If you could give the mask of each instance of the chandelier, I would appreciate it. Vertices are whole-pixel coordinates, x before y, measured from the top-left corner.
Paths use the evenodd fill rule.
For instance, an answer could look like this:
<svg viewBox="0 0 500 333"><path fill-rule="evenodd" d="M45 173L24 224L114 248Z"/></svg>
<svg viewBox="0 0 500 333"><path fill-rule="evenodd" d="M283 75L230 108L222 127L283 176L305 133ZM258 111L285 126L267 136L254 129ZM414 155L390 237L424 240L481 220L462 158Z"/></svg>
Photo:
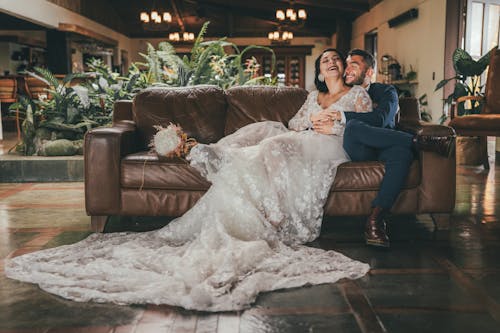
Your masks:
<svg viewBox="0 0 500 333"><path fill-rule="evenodd" d="M277 9L275 14L278 26L277 30L269 32L268 35L268 39L273 43L289 43L294 38L294 34L289 28L294 27L302 26L307 18L307 13L305 9L295 9L294 2L295 1L291 0L287 9Z"/></svg>
<svg viewBox="0 0 500 333"><path fill-rule="evenodd" d="M268 34L268 38L271 42L276 43L289 43L293 38L293 32L289 31L283 31L279 28L277 31L269 32Z"/></svg>
<svg viewBox="0 0 500 333"><path fill-rule="evenodd" d="M289 24L299 24L304 22L307 18L307 14L306 10L302 8L297 10L294 7L294 1L290 1L290 3L289 7L285 10L281 9L277 9L276 12L276 18L280 23Z"/></svg>
<svg viewBox="0 0 500 333"><path fill-rule="evenodd" d="M180 32L182 33L176 32L172 32L174 33L169 33L169 40L174 42L187 41L193 41L194 39L194 33L190 32Z"/></svg>
<svg viewBox="0 0 500 333"><path fill-rule="evenodd" d="M155 6L155 2L153 0L151 11L147 12L148 11L142 11L139 16L140 20L143 24L143 28L147 30L155 30L160 31L168 29L169 25L172 21L172 14L168 11L164 11L159 8Z"/></svg>

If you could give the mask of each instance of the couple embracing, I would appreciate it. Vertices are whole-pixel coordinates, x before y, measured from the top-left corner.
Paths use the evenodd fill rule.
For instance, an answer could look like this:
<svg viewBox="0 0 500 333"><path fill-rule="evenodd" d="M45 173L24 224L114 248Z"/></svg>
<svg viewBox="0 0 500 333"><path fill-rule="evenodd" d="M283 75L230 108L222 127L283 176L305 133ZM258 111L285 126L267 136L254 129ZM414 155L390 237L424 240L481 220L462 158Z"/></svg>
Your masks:
<svg viewBox="0 0 500 333"><path fill-rule="evenodd" d="M232 311L248 308L261 292L313 284L332 283L344 278L356 279L366 274L370 266L335 251L327 251L302 245L317 238L320 232L324 206L339 165L350 160L379 160L385 163L385 175L366 225L366 242L371 245L390 246L383 218L394 202L405 180L413 155L412 150L419 144L411 135L393 130L398 104L396 90L391 86L370 82L375 60L368 52L353 49L345 60L335 49L327 49L317 58L315 69L317 91L311 92L304 104L286 127L282 123L269 121L250 124L210 145L197 144L187 157L191 165L212 183L210 189L190 210L161 229L142 233L95 234L75 244L31 253L5 261L5 272L8 277L37 284L46 291L77 301L113 302L123 304L166 304L204 311Z"/></svg>

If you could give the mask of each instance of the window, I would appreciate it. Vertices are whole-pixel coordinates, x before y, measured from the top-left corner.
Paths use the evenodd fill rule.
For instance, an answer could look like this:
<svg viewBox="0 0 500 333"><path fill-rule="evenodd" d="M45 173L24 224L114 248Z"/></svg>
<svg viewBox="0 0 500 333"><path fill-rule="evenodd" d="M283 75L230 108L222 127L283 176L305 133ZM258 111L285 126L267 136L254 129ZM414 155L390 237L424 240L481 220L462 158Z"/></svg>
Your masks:
<svg viewBox="0 0 500 333"><path fill-rule="evenodd" d="M500 0L468 0L467 7L466 39L465 44L465 48L475 60L479 58L493 47L500 44L500 37L499 33L500 25Z"/></svg>

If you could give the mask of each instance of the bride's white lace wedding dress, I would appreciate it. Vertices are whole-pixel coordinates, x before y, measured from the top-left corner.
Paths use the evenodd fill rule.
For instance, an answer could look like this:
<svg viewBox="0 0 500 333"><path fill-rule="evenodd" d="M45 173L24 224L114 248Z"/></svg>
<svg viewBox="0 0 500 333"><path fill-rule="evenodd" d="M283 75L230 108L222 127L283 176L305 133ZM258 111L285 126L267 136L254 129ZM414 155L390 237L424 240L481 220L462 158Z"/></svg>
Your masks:
<svg viewBox="0 0 500 333"><path fill-rule="evenodd" d="M343 278L359 278L369 270L369 265L351 259L339 253L300 245L313 240L319 235L324 206L338 165L348 160L342 146L342 135L321 135L307 129L310 114L322 110L317 101L318 92L312 92L298 113L289 123L290 131L279 122L265 122L249 125L213 144L196 146L189 155L190 163L214 184L192 209L160 230L142 233L93 234L79 243L31 253L8 260L4 267L8 277L37 284L46 291L77 301L115 302L123 304L140 303L169 304L191 309L210 311L240 310L249 307L260 292L312 284L331 283ZM371 111L371 103L365 91L359 87L355 87L330 107L339 110Z"/></svg>

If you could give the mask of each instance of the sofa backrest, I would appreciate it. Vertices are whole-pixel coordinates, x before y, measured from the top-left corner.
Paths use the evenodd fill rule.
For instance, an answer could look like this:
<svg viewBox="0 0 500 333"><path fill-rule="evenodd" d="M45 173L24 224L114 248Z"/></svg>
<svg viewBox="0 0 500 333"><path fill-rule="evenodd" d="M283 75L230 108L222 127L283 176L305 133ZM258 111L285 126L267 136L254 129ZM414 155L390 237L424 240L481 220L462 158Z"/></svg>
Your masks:
<svg viewBox="0 0 500 333"><path fill-rule="evenodd" d="M133 116L140 135L146 146L156 132L155 125L167 126L171 123L179 124L189 137L193 137L201 143L211 143L216 142L223 137L226 112L226 101L223 90L216 86L208 85L185 87L159 87L147 88L136 95L133 102Z"/></svg>
<svg viewBox="0 0 500 333"><path fill-rule="evenodd" d="M227 111L224 134L227 135L248 124L266 120L279 121L288 126L288 121L294 116L305 101L307 97L308 92L302 88L286 87L264 86L236 86L226 90Z"/></svg>

